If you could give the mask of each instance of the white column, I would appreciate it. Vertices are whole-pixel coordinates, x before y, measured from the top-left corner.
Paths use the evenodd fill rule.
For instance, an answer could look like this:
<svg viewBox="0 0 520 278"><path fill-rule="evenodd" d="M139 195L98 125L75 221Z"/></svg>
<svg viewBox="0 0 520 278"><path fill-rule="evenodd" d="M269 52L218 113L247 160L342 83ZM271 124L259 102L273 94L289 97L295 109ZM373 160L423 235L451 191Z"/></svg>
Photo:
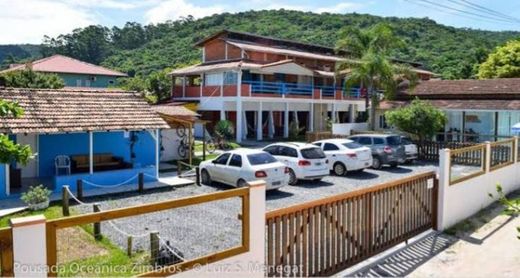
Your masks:
<svg viewBox="0 0 520 278"><path fill-rule="evenodd" d="M288 138L289 136L289 105L286 101L285 105L284 118L284 129L283 136L284 138Z"/></svg>
<svg viewBox="0 0 520 278"><path fill-rule="evenodd" d="M91 131L88 132L89 136L89 173L92 174L94 173L94 167L93 150L93 132Z"/></svg>
<svg viewBox="0 0 520 278"><path fill-rule="evenodd" d="M186 76L183 76L182 79L182 96L183 98L186 97Z"/></svg>
<svg viewBox="0 0 520 278"><path fill-rule="evenodd" d="M200 81L200 91L199 89L200 98L202 98L202 94L204 83L204 74L201 74L200 77L201 78Z"/></svg>
<svg viewBox="0 0 520 278"><path fill-rule="evenodd" d="M350 105L349 106L349 117L350 123L355 123L355 116L356 105L352 104Z"/></svg>
<svg viewBox="0 0 520 278"><path fill-rule="evenodd" d="M270 139L274 138L275 128L273 112L271 109L268 114L268 136Z"/></svg>
<svg viewBox="0 0 520 278"><path fill-rule="evenodd" d="M226 120L226 115L225 106L223 103L223 106L221 110L220 111L220 120L222 121Z"/></svg>
<svg viewBox="0 0 520 278"><path fill-rule="evenodd" d="M310 104L309 117L309 121L308 128L309 126L309 131L312 132L314 131L314 103L312 103Z"/></svg>
<svg viewBox="0 0 520 278"><path fill-rule="evenodd" d="M293 115L294 121L295 121L297 126L299 127L299 124L298 111L295 110L293 114L294 116Z"/></svg>
<svg viewBox="0 0 520 278"><path fill-rule="evenodd" d="M236 142L238 143L242 142L243 136L243 118L239 115L242 115L242 106L241 91L242 77L242 73L241 69L239 69L237 79L237 92L236 113Z"/></svg>
<svg viewBox="0 0 520 278"><path fill-rule="evenodd" d="M47 277L46 267L47 259L46 253L47 249L46 242L46 218L42 215L37 215L21 218L14 218L9 221L12 228L13 244L14 273L15 277Z"/></svg>
<svg viewBox="0 0 520 278"><path fill-rule="evenodd" d="M445 217L444 213L448 213L447 208L446 195L449 188L450 178L450 149L441 149L439 153L439 169L437 174L438 176L438 190L437 225L436 230L441 231L446 228L447 217Z"/></svg>
<svg viewBox="0 0 520 278"><path fill-rule="evenodd" d="M256 132L256 138L259 142L260 141L263 139L263 129L262 122L263 124L262 109L262 102L259 102L259 107L257 111L257 115Z"/></svg>
<svg viewBox="0 0 520 278"><path fill-rule="evenodd" d="M158 129L156 129L155 134L155 157L156 177L158 180L159 176L159 166L160 156L159 158L160 146L159 148L160 142L159 143L160 137L160 130ZM188 139L191 140L191 138ZM189 150L190 152L192 151L190 150Z"/></svg>

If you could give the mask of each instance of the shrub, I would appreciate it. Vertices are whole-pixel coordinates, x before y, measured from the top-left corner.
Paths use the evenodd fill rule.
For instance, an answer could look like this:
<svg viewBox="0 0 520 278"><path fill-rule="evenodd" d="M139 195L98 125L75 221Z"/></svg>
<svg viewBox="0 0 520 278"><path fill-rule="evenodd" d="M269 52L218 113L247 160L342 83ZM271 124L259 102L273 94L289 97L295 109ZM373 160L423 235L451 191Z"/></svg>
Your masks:
<svg viewBox="0 0 520 278"><path fill-rule="evenodd" d="M38 204L41 203L49 201L49 198L51 194L51 191L43 186L44 185L39 185L37 186L31 186L30 189L26 192L22 193L22 195L21 200L27 204L28 205Z"/></svg>
<svg viewBox="0 0 520 278"><path fill-rule="evenodd" d="M306 128L302 127L302 128L299 127L297 122L296 121L292 121L289 125L289 139L292 140L298 140L299 138L300 133Z"/></svg>
<svg viewBox="0 0 520 278"><path fill-rule="evenodd" d="M234 138L235 130L234 126L232 122L228 120L222 120L218 122L217 123L215 127L215 133L219 138L226 139L230 140L230 139Z"/></svg>

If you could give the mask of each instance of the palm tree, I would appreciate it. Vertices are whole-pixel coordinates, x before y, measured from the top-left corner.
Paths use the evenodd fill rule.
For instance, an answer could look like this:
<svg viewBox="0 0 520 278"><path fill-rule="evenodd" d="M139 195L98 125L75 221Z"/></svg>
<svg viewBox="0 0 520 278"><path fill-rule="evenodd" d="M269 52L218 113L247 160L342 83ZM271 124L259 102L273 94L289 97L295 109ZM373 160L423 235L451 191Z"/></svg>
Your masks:
<svg viewBox="0 0 520 278"><path fill-rule="evenodd" d="M375 112L379 101L378 94L378 90L383 90L385 99L391 99L401 81L408 80L413 87L417 80L417 75L412 70L410 66L394 63L389 56L392 50L402 47L404 43L401 39L396 36L390 26L383 23L381 23L367 29L358 29L350 27L343 29L340 33L341 39L337 41L336 51L344 55L346 60L339 63L336 70L338 74L346 74L346 79L345 84L347 88L351 88L356 85L366 86L367 90L366 99L366 109L370 108L370 129L375 130Z"/></svg>

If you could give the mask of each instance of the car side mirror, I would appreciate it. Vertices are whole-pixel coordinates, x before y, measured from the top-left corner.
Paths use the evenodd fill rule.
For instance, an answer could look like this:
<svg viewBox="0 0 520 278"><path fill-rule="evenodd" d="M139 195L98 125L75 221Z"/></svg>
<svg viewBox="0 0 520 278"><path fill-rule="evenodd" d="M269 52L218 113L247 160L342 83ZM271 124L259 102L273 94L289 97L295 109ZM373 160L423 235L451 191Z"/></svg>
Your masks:
<svg viewBox="0 0 520 278"><path fill-rule="evenodd" d="M216 164L216 160L212 160L211 162L212 164Z"/></svg>

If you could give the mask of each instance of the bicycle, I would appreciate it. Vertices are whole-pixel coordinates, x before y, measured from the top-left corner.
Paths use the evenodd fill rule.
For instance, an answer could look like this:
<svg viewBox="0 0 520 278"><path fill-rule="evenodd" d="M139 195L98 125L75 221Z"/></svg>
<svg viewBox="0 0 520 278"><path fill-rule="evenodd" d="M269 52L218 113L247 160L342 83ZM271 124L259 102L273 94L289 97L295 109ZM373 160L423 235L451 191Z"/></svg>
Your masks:
<svg viewBox="0 0 520 278"><path fill-rule="evenodd" d="M179 139L177 140L181 142L180 143L177 150L178 153L181 158L185 158L187 156L187 152L190 148L190 146L187 141L188 141L186 137L181 138L183 139ZM191 150L193 153L194 148L192 145Z"/></svg>

